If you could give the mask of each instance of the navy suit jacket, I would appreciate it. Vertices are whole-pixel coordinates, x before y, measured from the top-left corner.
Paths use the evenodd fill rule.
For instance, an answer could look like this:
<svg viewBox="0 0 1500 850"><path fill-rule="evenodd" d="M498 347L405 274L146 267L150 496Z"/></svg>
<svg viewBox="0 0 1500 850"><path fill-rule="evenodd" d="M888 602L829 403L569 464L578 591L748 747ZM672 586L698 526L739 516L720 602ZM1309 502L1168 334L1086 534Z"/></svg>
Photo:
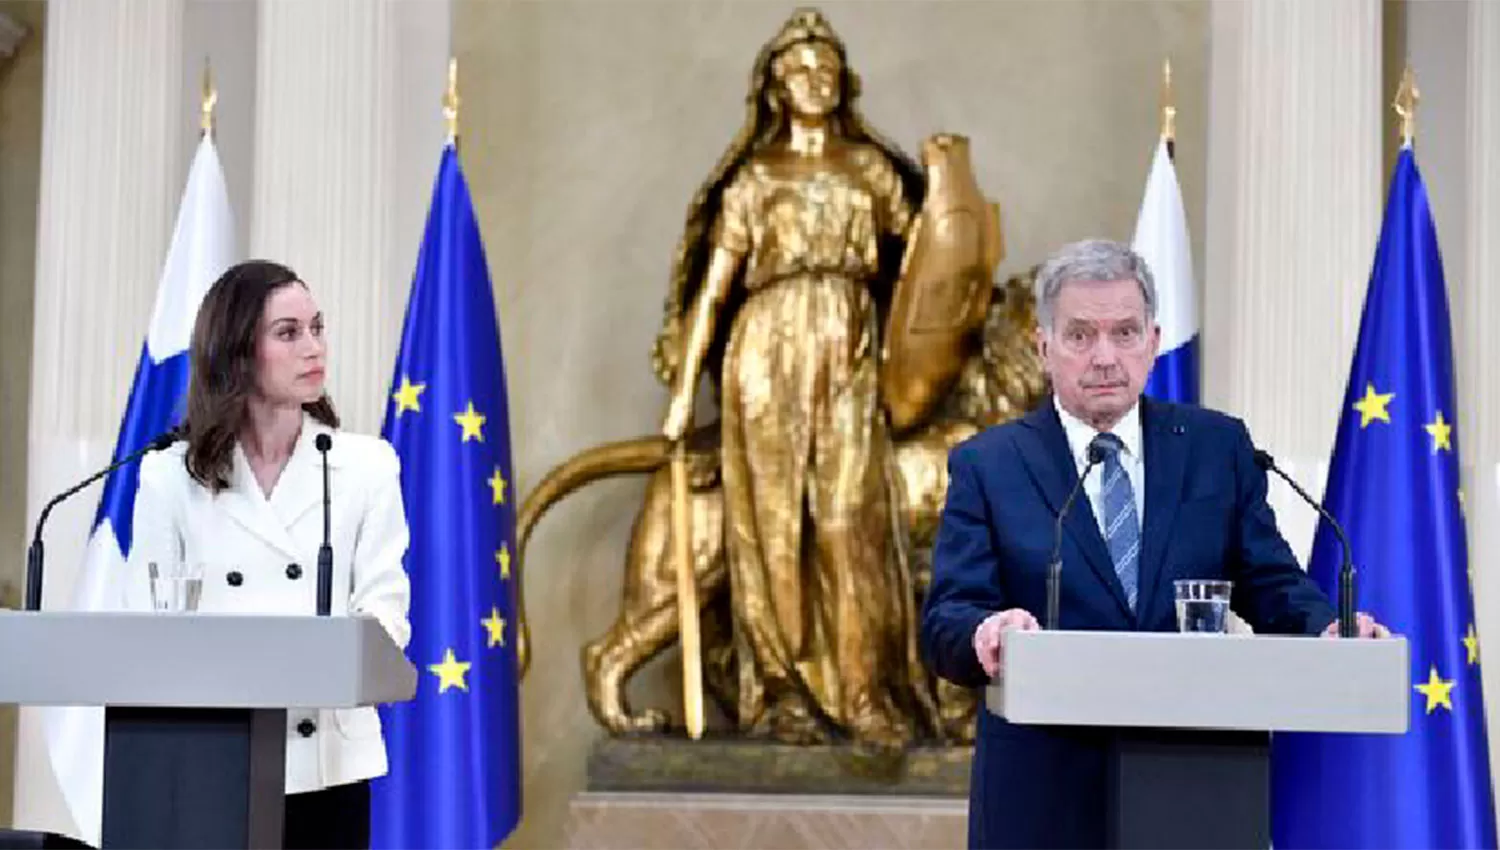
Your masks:
<svg viewBox="0 0 1500 850"><path fill-rule="evenodd" d="M1142 399L1140 403L1145 479L1137 611L1130 610L1088 499L1081 489L1064 522L1058 627L1065 630L1176 631L1173 579L1222 578L1234 581L1231 608L1259 633L1318 634L1336 617L1328 598L1304 573L1278 530L1267 500L1267 475L1254 463L1254 448L1243 422L1216 411ZM923 607L920 642L925 661L939 676L961 685L980 688L988 683L971 643L975 630L988 615L1011 608L1025 608L1042 621L1046 613L1047 577L1058 513L1079 475L1061 422L1050 398L1027 416L986 430L955 447L949 457L949 486L933 558L932 582ZM1108 730L1014 725L981 709L972 772L968 842L975 847L1103 846L1105 838Z"/></svg>

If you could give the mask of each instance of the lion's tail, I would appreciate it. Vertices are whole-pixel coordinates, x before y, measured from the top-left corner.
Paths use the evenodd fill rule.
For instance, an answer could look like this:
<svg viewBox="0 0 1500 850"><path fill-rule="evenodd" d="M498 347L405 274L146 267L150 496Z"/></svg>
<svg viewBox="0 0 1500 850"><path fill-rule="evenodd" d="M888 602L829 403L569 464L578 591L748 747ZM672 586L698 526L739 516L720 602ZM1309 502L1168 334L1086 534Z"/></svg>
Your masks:
<svg viewBox="0 0 1500 850"><path fill-rule="evenodd" d="M649 436L603 445L581 452L550 471L527 497L517 517L518 557L522 554L534 528L545 512L562 499L586 485L609 477L652 472L666 464L671 444L662 436Z"/></svg>
<svg viewBox="0 0 1500 850"><path fill-rule="evenodd" d="M529 666L529 631L524 602L524 553L532 532L546 511L562 499L586 485L609 477L653 472L667 462L672 443L662 436L649 436L597 446L575 455L550 471L525 499L517 517L516 550L514 559L519 672L523 678Z"/></svg>

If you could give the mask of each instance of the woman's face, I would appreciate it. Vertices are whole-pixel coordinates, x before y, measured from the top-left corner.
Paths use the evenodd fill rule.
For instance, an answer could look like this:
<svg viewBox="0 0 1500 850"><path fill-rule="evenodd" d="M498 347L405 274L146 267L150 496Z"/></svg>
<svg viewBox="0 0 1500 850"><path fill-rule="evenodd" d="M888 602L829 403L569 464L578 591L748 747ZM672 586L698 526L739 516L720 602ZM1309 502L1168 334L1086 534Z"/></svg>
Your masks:
<svg viewBox="0 0 1500 850"><path fill-rule="evenodd" d="M257 331L256 344L256 363L257 391L262 399L274 405L298 406L317 401L324 393L326 354L323 317L307 288L298 281L277 288L266 301Z"/></svg>
<svg viewBox="0 0 1500 850"><path fill-rule="evenodd" d="M776 58L776 71L784 100L792 114L800 118L821 119L833 113L840 104L842 63L838 53L832 46L819 42L794 45Z"/></svg>

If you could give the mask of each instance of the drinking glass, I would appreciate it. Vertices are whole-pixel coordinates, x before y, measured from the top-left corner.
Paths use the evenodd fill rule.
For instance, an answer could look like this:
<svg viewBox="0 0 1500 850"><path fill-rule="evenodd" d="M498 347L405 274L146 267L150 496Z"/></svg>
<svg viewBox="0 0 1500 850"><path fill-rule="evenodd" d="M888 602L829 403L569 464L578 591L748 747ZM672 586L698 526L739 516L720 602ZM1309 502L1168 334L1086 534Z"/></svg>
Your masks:
<svg viewBox="0 0 1500 850"><path fill-rule="evenodd" d="M1228 629L1228 619L1232 582L1225 580L1193 579L1183 579L1174 581L1177 619L1180 633L1226 633Z"/></svg>
<svg viewBox="0 0 1500 850"><path fill-rule="evenodd" d="M159 612L177 613L197 611L202 591L204 565L187 562L150 562L148 566L149 571L153 609Z"/></svg>

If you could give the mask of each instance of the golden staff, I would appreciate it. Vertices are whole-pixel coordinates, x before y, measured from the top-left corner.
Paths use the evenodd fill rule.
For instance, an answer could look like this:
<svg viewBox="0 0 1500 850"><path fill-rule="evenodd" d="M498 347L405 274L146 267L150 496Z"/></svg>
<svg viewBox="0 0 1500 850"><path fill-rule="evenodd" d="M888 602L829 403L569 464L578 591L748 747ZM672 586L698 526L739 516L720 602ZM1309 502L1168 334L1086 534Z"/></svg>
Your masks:
<svg viewBox="0 0 1500 850"><path fill-rule="evenodd" d="M671 463L674 558L677 576L679 628L683 669L683 692L685 721L689 737L696 740L702 737L704 722L701 654L697 592L693 558L692 533L689 499L686 428L675 444Z"/></svg>

